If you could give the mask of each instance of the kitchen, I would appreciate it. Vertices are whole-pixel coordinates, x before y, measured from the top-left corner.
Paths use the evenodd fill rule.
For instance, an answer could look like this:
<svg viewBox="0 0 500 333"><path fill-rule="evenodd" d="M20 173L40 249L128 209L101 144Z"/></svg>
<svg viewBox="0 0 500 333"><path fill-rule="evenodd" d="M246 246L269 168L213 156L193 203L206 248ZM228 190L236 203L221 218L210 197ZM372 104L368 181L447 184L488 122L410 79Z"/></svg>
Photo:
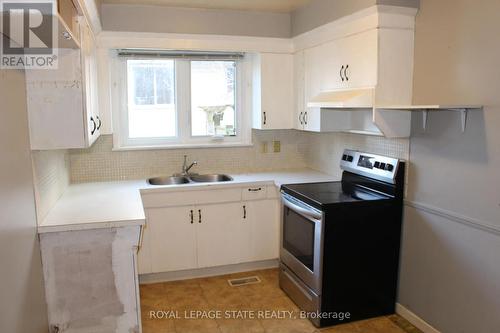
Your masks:
<svg viewBox="0 0 500 333"><path fill-rule="evenodd" d="M1 331L9 332L494 332L499 329L499 193L498 102L498 8L496 1L364 0L214 1L174 0L70 0L53 2L49 8L58 47L51 49L59 66L54 69L6 68L2 61L1 77L2 123L2 273ZM26 43L8 20L17 1L3 1L3 51ZM304 218L326 229L289 229ZM311 317L324 312L337 315L330 321ZM347 310L335 309L343 295ZM313 248L307 257L298 252ZM326 283L313 277L328 277Z"/></svg>

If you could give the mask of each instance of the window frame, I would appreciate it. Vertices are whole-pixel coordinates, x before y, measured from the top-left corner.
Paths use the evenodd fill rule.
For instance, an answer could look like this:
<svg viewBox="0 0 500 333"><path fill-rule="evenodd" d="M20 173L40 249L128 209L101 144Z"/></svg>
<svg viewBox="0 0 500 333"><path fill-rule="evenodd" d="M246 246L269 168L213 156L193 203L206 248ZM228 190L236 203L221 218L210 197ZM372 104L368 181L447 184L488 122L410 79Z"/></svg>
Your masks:
<svg viewBox="0 0 500 333"><path fill-rule="evenodd" d="M251 77L248 72L250 67L245 59L239 60L227 60L235 62L235 118L236 136L193 136L191 128L192 117L191 102L191 61L201 61L197 59L186 59L164 58L174 60L175 103L176 113L176 137L129 138L129 125L128 104L129 96L127 60L151 60L159 58L143 57L116 57L112 74L115 78L112 101L114 131L113 136L114 150L168 149L185 148L216 147L251 146L251 108L246 104L252 92L248 92L250 85L246 82L247 77ZM217 58L211 61L218 61Z"/></svg>

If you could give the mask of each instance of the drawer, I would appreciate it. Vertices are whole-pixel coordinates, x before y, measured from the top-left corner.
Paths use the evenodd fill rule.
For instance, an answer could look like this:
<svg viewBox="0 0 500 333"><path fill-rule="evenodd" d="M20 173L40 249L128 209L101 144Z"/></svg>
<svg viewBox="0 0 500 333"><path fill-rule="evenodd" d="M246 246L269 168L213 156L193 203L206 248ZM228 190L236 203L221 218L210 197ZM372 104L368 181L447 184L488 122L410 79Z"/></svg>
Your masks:
<svg viewBox="0 0 500 333"><path fill-rule="evenodd" d="M229 189L196 190L178 191L159 193L142 193L142 199L144 208L154 208L191 205L208 204L228 202L234 202L241 201L242 196L241 193L241 188L227 188Z"/></svg>
<svg viewBox="0 0 500 333"><path fill-rule="evenodd" d="M279 279L279 284L282 290L298 305L300 309L307 312L313 313L320 311L320 297L317 295L285 266L280 264ZM317 326L319 325L319 318L315 318L311 321Z"/></svg>
<svg viewBox="0 0 500 333"><path fill-rule="evenodd" d="M258 185L256 186L246 187L241 189L241 197L243 201L253 200L257 200L266 199L267 197L267 186L263 185Z"/></svg>

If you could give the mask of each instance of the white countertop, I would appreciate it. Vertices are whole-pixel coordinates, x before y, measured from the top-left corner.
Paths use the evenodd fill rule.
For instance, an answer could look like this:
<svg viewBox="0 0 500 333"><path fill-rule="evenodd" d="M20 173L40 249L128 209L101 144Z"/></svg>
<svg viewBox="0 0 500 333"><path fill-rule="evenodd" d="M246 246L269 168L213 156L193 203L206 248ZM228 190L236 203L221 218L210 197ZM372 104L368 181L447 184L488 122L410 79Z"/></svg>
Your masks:
<svg viewBox="0 0 500 333"><path fill-rule="evenodd" d="M279 187L283 184L309 182L334 181L333 176L309 169L301 169L301 170L265 172L238 174L231 174L234 180L222 183L201 183L177 185L154 186L149 184L144 180L72 184L68 188L38 227L39 233L106 228L135 225L143 225L146 221L140 193L184 190L206 188L217 188L261 183L274 184Z"/></svg>
<svg viewBox="0 0 500 333"><path fill-rule="evenodd" d="M120 226L141 225L145 224L145 215L140 194L139 189L146 186L146 181L126 181L91 183L73 184L68 187L62 196L51 210L43 221L38 227L39 233L116 227Z"/></svg>

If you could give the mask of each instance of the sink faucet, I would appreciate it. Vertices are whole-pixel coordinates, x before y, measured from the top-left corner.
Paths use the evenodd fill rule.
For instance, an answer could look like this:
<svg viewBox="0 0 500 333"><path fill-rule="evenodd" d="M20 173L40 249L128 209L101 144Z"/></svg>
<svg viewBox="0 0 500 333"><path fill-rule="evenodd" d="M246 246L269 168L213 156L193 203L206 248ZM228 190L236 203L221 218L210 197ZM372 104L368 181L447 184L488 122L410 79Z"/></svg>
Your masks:
<svg viewBox="0 0 500 333"><path fill-rule="evenodd" d="M187 162L187 155L184 155L184 159L182 169L182 175L185 176L189 175L189 170L194 166L198 164L198 162L197 161L193 161L188 167Z"/></svg>

